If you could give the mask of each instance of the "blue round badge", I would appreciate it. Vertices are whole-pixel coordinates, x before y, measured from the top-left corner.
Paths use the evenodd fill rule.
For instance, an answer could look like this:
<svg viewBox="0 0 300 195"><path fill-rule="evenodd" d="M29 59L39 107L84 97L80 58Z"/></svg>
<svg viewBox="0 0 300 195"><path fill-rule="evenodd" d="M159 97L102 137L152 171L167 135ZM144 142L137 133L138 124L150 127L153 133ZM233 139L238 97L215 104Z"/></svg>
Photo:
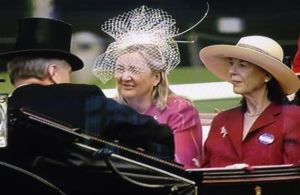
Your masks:
<svg viewBox="0 0 300 195"><path fill-rule="evenodd" d="M269 133L265 133L261 135L260 135L258 139L259 139L260 143L267 145L268 145L274 142L274 138L275 139L273 134Z"/></svg>

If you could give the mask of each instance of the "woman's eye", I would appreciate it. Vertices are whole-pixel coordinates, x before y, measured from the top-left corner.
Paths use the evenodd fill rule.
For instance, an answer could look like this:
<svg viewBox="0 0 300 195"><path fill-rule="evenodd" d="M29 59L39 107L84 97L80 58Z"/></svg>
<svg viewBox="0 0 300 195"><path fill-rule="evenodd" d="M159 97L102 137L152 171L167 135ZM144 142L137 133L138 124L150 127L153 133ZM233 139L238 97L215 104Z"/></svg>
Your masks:
<svg viewBox="0 0 300 195"><path fill-rule="evenodd" d="M115 71L116 73L120 73L124 72L124 67L119 66L117 67L116 67Z"/></svg>
<svg viewBox="0 0 300 195"><path fill-rule="evenodd" d="M246 62L241 62L240 65L241 67L245 67L249 64Z"/></svg>
<svg viewBox="0 0 300 195"><path fill-rule="evenodd" d="M132 73L137 74L141 73L140 68L134 66L130 66L132 67L129 67L128 71Z"/></svg>

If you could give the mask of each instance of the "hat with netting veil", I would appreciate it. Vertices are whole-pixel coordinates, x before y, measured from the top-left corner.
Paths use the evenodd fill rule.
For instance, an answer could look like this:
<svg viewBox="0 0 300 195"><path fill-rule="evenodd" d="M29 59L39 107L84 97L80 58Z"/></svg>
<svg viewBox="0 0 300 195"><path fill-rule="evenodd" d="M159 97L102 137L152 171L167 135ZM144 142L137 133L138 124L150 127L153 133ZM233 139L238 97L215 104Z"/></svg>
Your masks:
<svg viewBox="0 0 300 195"><path fill-rule="evenodd" d="M101 27L103 31L115 39L115 41L109 45L106 51L102 54L98 56L92 69L93 74L104 83L105 83L112 78L117 68L116 63L118 58L122 55L128 53L137 52L141 50L148 54L148 59L152 59L149 63L154 64L155 70L164 71L167 73L176 67L180 62L180 56L177 42L173 38L188 31L200 23L204 19L207 14L208 10L207 11L202 19L197 22L194 26L182 33L177 34L179 29L175 26L176 22L168 13L160 9L153 9L146 6L142 6L131 11L124 13L105 22ZM149 67L143 67L138 71L140 72L147 69Z"/></svg>
<svg viewBox="0 0 300 195"><path fill-rule="evenodd" d="M113 37L116 40L108 46L106 52L97 57L92 72L98 78L104 83L112 78L116 68L116 61L123 53L130 53L139 49L143 50L147 44L150 46L147 51L148 55L152 55L151 59L155 60L156 59L161 61L153 64L161 64L161 66L156 69L168 72L177 66L180 62L180 56L177 44L172 37L178 32L178 30L175 25L176 21L164 11L160 9L153 9L145 6L142 6L131 11L122 14L105 22L101 27L104 32ZM153 51L149 50L151 47Z"/></svg>

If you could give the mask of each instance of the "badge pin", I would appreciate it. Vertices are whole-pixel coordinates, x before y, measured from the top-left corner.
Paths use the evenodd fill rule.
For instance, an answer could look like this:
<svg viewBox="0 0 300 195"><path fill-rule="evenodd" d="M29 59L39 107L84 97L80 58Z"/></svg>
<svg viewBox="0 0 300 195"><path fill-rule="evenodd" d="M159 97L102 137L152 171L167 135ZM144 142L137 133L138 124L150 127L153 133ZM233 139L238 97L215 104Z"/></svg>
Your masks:
<svg viewBox="0 0 300 195"><path fill-rule="evenodd" d="M265 144L263 145L268 145L274 142L275 139L273 134L269 133L265 133L261 135L260 135L258 139L259 139L260 143Z"/></svg>
<svg viewBox="0 0 300 195"><path fill-rule="evenodd" d="M226 137L226 136L228 133L225 127L224 126L221 128L221 132L220 132L223 138Z"/></svg>

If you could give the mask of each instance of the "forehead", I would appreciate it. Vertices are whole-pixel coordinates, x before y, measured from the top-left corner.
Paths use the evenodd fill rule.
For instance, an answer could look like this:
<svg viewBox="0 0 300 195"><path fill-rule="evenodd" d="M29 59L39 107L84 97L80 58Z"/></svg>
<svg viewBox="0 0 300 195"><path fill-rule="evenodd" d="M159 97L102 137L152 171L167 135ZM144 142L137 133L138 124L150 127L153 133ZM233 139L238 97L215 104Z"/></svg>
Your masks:
<svg viewBox="0 0 300 195"><path fill-rule="evenodd" d="M122 65L126 66L127 65L143 67L147 67L147 62L145 58L138 52L134 52L132 53L127 53L120 56L116 61L117 65Z"/></svg>
<svg viewBox="0 0 300 195"><path fill-rule="evenodd" d="M252 69L253 69L264 72L268 73L268 71L253 63L246 60L235 58L229 58L229 61L236 61L242 63L246 63L252 67Z"/></svg>
<svg viewBox="0 0 300 195"><path fill-rule="evenodd" d="M250 63L252 62L249 62L249 61L237 58L230 57L227 59L231 60L245 62Z"/></svg>
<svg viewBox="0 0 300 195"><path fill-rule="evenodd" d="M257 65L253 63L246 60L241 59L237 58L228 58L229 61L237 62L242 63L246 63L250 65L256 66L259 67Z"/></svg>

